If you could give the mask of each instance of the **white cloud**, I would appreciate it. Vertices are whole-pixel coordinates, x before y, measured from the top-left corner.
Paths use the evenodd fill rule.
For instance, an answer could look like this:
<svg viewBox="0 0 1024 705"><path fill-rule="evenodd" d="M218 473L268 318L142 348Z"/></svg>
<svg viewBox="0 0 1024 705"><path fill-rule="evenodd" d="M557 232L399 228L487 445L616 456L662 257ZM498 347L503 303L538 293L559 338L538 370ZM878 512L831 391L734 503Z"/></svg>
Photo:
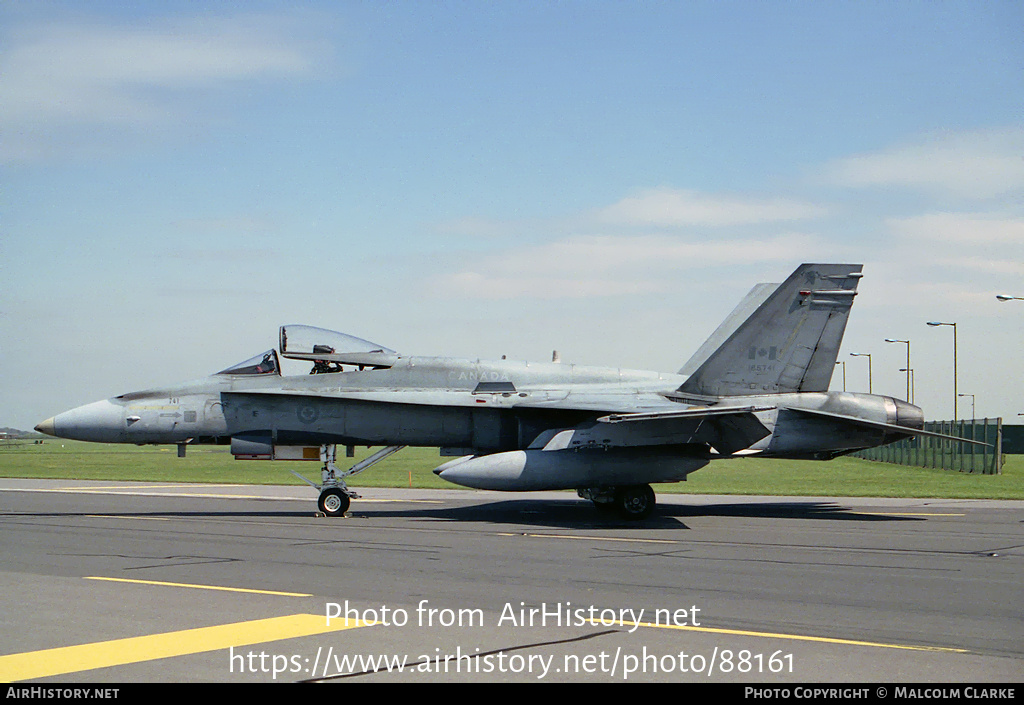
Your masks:
<svg viewBox="0 0 1024 705"><path fill-rule="evenodd" d="M857 187L902 187L970 198L989 198L1024 190L1024 128L938 135L922 143L841 159L825 169L827 178L838 185Z"/></svg>
<svg viewBox="0 0 1024 705"><path fill-rule="evenodd" d="M885 223L899 235L931 242L942 242L974 245L989 244L1024 245L1024 218L1014 218L998 215L942 212L900 219L889 219Z"/></svg>
<svg viewBox="0 0 1024 705"><path fill-rule="evenodd" d="M978 255L936 258L935 263L951 268L961 270L969 270L979 272L985 272L995 275L1006 275L1024 278L1024 262L1008 259L986 257ZM991 294L986 290L983 294L984 301L990 300Z"/></svg>
<svg viewBox="0 0 1024 705"><path fill-rule="evenodd" d="M732 264L737 266L760 262L801 261L808 251L822 248L816 237L802 234L786 234L758 239L730 239L691 241L666 235L628 236L591 235L570 237L534 247L518 248L483 256L455 273L435 276L429 285L436 295L490 299L519 297L549 299L660 293L674 290L688 273L699 273L710 265Z"/></svg>
<svg viewBox="0 0 1024 705"><path fill-rule="evenodd" d="M511 275L503 273L482 273L475 271L465 271L437 278L432 287L438 295L484 299L535 298L541 299L588 298L598 296L609 296L654 293L661 291L661 282L617 279L613 277L585 276L567 273L563 276L553 277L527 272Z"/></svg>
<svg viewBox="0 0 1024 705"><path fill-rule="evenodd" d="M948 270L947 278L957 271L971 276L981 272L997 275L1024 276L1024 218L1006 216L1001 214L941 212L885 221L890 230L898 237L898 244L910 259L922 265L940 266Z"/></svg>
<svg viewBox="0 0 1024 705"><path fill-rule="evenodd" d="M783 198L747 198L664 188L645 191L588 214L544 223L530 223L530 230L548 232L552 239L535 245L517 244L483 254L446 259L455 263L450 270L428 277L427 288L436 296L485 299L526 298L551 300L630 295L661 294L677 290L684 279L702 276L708 266L737 266L773 262L793 263L837 256L837 248L816 235L777 231L755 235L737 231L735 227L823 217L827 209L812 204ZM472 231L512 241L523 224L467 220L444 224L448 231ZM589 234L572 233L581 226L593 229ZM623 235L622 226L631 232Z"/></svg>
<svg viewBox="0 0 1024 705"><path fill-rule="evenodd" d="M162 122L171 124L190 108L189 97L205 92L212 95L243 82L309 75L322 49L297 23L287 18L255 15L156 22L143 26L53 23L13 28L6 39L0 84L3 106L0 116L0 128L6 132L4 157L26 158L46 151L49 143L69 143L66 130L85 130L95 126L144 128Z"/></svg>
<svg viewBox="0 0 1024 705"><path fill-rule="evenodd" d="M826 215L828 209L809 203L779 198L766 199L735 197L698 193L694 191L662 188L645 191L636 196L627 198L599 211L597 217L599 221L612 224L639 226L675 227L684 226L724 226L800 220L816 218Z"/></svg>

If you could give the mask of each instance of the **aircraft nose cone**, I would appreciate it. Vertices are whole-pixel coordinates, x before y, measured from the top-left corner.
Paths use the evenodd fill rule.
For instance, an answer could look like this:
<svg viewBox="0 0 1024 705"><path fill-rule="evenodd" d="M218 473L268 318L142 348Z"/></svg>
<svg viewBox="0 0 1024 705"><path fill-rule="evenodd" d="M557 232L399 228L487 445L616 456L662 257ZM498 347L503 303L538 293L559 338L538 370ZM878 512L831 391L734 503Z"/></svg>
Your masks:
<svg viewBox="0 0 1024 705"><path fill-rule="evenodd" d="M125 442L125 407L112 403L107 399L82 406L60 414L41 423L36 429L57 437L79 440L98 442Z"/></svg>

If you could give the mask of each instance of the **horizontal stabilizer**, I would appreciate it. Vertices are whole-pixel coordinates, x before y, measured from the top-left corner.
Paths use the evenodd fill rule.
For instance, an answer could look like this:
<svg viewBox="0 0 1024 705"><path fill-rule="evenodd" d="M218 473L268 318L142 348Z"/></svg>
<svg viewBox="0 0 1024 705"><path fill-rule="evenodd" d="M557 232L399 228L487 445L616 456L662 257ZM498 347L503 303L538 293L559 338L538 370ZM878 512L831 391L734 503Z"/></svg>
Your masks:
<svg viewBox="0 0 1024 705"><path fill-rule="evenodd" d="M785 410L815 416L839 420L865 428L875 429L912 436L924 436L977 445L988 446L993 445L984 442L918 429L886 423L872 421L852 416L804 408L789 408Z"/></svg>

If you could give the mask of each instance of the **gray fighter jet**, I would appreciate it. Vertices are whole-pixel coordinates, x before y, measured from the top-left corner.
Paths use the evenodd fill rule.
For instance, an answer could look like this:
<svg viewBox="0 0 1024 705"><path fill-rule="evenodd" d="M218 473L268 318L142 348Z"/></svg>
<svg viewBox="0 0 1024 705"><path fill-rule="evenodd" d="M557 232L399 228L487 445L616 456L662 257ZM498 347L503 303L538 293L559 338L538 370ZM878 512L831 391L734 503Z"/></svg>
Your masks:
<svg viewBox="0 0 1024 705"><path fill-rule="evenodd" d="M305 480L319 491L319 509L328 516L343 515L355 495L344 480L405 446L439 447L442 456L456 456L433 471L443 479L468 487L512 491L577 489L579 496L631 519L648 517L656 502L650 483L681 481L713 460L748 455L823 460L916 435L925 435L921 408L888 396L827 391L862 269L858 264L803 264L781 285L757 285L678 374L549 363L471 360L408 356L358 338L309 326L281 326L278 347L204 379L166 388L129 393L64 412L37 425L36 430L58 437L110 443L177 444L181 456L189 444L229 442L236 459L310 459L323 464L320 484ZM384 448L343 472L336 464L336 448L342 445L351 457L356 445ZM311 374L284 376L279 357L312 362Z"/></svg>

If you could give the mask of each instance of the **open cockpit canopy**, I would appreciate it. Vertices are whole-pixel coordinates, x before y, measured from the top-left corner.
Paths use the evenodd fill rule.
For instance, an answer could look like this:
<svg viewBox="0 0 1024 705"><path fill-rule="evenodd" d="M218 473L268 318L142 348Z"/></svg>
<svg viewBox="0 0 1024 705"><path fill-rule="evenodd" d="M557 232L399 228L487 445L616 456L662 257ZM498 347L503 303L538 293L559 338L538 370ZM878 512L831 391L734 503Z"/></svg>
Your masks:
<svg viewBox="0 0 1024 705"><path fill-rule="evenodd" d="M315 373L341 371L341 364L354 365L360 368L389 368L399 359L396 351L357 337L316 327L301 325L280 326L279 337L280 354L283 358L312 361ZM277 350L272 349L216 373L220 375L251 375L282 374Z"/></svg>
<svg viewBox="0 0 1024 705"><path fill-rule="evenodd" d="M330 330L304 325L286 325L280 327L279 338L279 346L281 355L286 358L312 361L316 362L355 365L362 367L384 368L393 366L398 358L398 353L388 348L354 336Z"/></svg>

